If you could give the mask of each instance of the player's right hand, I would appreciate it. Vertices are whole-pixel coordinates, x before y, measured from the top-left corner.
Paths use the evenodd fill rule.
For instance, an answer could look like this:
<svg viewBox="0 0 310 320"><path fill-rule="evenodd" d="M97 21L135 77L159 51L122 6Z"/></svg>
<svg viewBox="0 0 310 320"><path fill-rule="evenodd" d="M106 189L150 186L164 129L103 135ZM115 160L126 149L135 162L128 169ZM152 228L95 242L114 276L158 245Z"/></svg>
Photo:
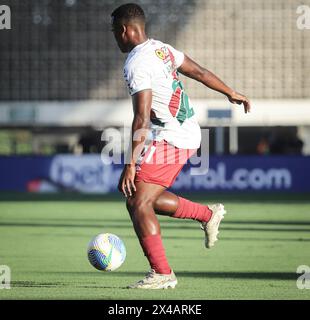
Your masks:
<svg viewBox="0 0 310 320"><path fill-rule="evenodd" d="M133 196L134 192L136 191L136 187L134 182L136 171L135 167L134 165L126 164L120 178L118 186L119 191L123 193L126 198Z"/></svg>

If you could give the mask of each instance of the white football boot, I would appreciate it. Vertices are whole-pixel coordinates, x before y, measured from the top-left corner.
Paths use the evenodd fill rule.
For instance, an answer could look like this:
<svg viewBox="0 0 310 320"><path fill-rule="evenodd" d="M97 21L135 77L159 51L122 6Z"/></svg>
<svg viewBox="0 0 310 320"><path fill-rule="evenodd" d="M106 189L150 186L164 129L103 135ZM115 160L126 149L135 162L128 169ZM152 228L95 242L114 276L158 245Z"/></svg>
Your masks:
<svg viewBox="0 0 310 320"><path fill-rule="evenodd" d="M215 242L218 240L217 236L219 233L218 229L221 221L224 217L224 215L226 212L223 204L214 204L212 205L208 205L209 209L212 211L212 215L210 220L207 222L201 222L200 226L201 226L202 231L203 229L205 233L205 246L206 248L210 248L214 246Z"/></svg>
<svg viewBox="0 0 310 320"><path fill-rule="evenodd" d="M172 270L170 275L156 273L153 269L147 273L145 277L134 284L127 287L129 289L167 289L172 288L173 290L177 284L177 279L173 271Z"/></svg>

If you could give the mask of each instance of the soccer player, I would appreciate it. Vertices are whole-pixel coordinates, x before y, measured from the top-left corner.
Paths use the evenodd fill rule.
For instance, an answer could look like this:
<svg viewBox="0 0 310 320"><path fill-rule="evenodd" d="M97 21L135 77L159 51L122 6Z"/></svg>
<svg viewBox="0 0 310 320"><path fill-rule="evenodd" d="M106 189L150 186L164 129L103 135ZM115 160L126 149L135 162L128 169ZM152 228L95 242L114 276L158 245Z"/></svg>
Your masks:
<svg viewBox="0 0 310 320"><path fill-rule="evenodd" d="M122 53L129 53L124 68L124 78L127 83L132 100L134 116L132 124L131 155L129 161L124 167L119 183L119 189L127 198L126 204L136 233L145 255L149 262L151 269L144 278L127 288L150 289L175 288L177 279L167 260L160 233L160 227L156 214L166 215L175 218L197 220L205 233L205 246L210 249L217 239L219 225L225 213L223 204L205 205L193 202L166 191L174 182L177 176L186 162L196 151L200 147L201 137L200 127L195 116L195 112L179 78L178 73L182 74L202 83L206 86L227 96L230 102L244 105L245 114L250 111L250 102L246 97L236 92L223 83L218 77L192 60L185 54L162 42L148 38L145 32L145 15L141 7L136 4L130 3L122 5L113 11L111 25L117 43ZM145 145L150 128L153 135L151 144Z"/></svg>

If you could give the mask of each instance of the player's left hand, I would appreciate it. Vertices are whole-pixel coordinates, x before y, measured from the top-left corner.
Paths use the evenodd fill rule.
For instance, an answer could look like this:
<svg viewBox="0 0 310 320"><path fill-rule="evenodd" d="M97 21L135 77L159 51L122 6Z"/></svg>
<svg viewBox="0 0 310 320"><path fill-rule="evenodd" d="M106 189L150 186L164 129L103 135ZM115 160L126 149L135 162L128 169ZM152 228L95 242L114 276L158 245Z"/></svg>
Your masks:
<svg viewBox="0 0 310 320"><path fill-rule="evenodd" d="M125 165L124 169L120 178L119 184L118 187L119 191L121 191L127 198L132 196L136 190L135 184L134 182L136 171L135 166L133 165Z"/></svg>
<svg viewBox="0 0 310 320"><path fill-rule="evenodd" d="M234 92L229 96L228 97L229 101L234 104L243 104L245 113L251 112L250 111L251 109L251 105L249 100L248 99L248 98L241 94L236 92Z"/></svg>

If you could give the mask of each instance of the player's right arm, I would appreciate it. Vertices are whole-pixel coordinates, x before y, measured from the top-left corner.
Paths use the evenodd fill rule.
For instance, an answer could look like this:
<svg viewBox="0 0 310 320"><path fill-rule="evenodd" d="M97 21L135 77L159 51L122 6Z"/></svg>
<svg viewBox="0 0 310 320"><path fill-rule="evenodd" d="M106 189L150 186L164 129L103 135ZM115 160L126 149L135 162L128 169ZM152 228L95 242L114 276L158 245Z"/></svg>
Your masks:
<svg viewBox="0 0 310 320"><path fill-rule="evenodd" d="M121 176L118 187L121 192L127 197L131 197L136 190L135 184L134 180L136 171L135 167L137 160L141 153L144 147L149 131L149 125L151 108L152 100L152 90L148 89L147 90L143 90L136 93L132 96L132 102L133 106L134 116L132 124L131 141L131 146L128 159Z"/></svg>
<svg viewBox="0 0 310 320"><path fill-rule="evenodd" d="M226 84L210 71L202 67L197 63L185 55L184 60L182 64L177 70L188 77L200 82L206 86L227 96L230 102L235 104L243 104L245 113L250 112L250 101L243 95L234 91L234 90L227 86Z"/></svg>
<svg viewBox="0 0 310 320"><path fill-rule="evenodd" d="M126 161L124 168L119 181L118 188L126 197L131 197L136 190L134 179L136 171L135 167L137 160L141 153L144 147L146 138L148 134L152 100L151 70L148 66L147 61L139 59L135 59L125 66L124 71L125 79L127 83L132 100L134 116L132 124L131 141L130 149Z"/></svg>

